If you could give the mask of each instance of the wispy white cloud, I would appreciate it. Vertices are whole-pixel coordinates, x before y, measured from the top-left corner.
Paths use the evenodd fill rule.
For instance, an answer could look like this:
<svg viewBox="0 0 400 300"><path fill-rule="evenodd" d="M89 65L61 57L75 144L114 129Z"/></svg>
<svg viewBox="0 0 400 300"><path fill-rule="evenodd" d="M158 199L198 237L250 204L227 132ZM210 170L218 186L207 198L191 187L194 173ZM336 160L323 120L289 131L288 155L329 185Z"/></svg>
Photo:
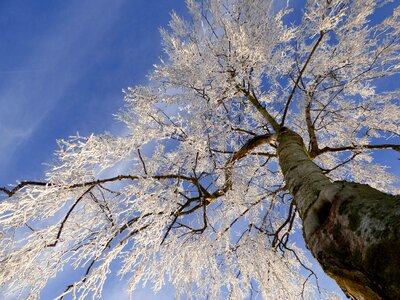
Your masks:
<svg viewBox="0 0 400 300"><path fill-rule="evenodd" d="M11 74L28 73L33 73L37 72L46 71L43 69L22 69L18 70L0 70L0 75L7 74Z"/></svg>
<svg viewBox="0 0 400 300"><path fill-rule="evenodd" d="M52 25L35 43L34 49L30 49L22 61L14 64L14 70L0 68L0 169L5 169L7 164L18 147L34 133L42 122L60 100L66 91L76 82L80 80L90 60L90 56L100 48L102 39L106 36L108 31L119 14L124 0L113 1L111 5L108 0L87 1L71 1L64 11L59 13L59 17Z"/></svg>
<svg viewBox="0 0 400 300"><path fill-rule="evenodd" d="M105 299L112 299L125 300L129 299L129 295L128 293L126 284L123 283L125 282L115 280L110 287L106 288L103 292L102 298ZM141 298L144 299L146 298Z"/></svg>

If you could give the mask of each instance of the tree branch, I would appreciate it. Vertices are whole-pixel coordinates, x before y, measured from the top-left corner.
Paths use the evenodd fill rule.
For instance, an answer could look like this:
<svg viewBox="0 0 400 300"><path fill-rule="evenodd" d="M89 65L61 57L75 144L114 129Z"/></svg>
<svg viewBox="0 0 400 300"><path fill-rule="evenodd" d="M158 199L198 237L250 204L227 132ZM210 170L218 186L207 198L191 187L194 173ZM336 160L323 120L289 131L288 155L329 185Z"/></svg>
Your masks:
<svg viewBox="0 0 400 300"><path fill-rule="evenodd" d="M0 188L0 192L1 191L5 193L10 197L20 190L27 186L50 186L52 187L57 186L61 188L67 189L71 189L89 186L93 186L116 181L148 179L148 178L158 180L176 179L183 180L196 184L196 178L188 176L177 174L179 175L173 174L166 174L164 175L157 175L146 177L137 176L131 175L120 175L113 177L80 183L69 185L59 185L48 182L29 181L25 181L21 182L16 186L12 189Z"/></svg>
<svg viewBox="0 0 400 300"><path fill-rule="evenodd" d="M297 87L307 66L316 50L322 39L325 33L324 31L321 31L318 39L314 45L307 59L299 73L291 92L286 103L281 123L278 127L283 127L284 125L289 106L294 95Z"/></svg>
<svg viewBox="0 0 400 300"><path fill-rule="evenodd" d="M277 244L277 243L280 239L279 238L279 234L284 227L293 219L293 215L295 212L293 214L293 210L295 203L292 199L292 202L290 203L288 215L286 219L281 225L275 232L274 237L272 244L272 247L275 248ZM290 232L291 227L290 225L289 230Z"/></svg>
<svg viewBox="0 0 400 300"><path fill-rule="evenodd" d="M305 107L305 116L308 134L309 134L310 142L310 156L314 158L316 154L317 155L319 147L318 146L318 141L316 136L314 124L311 119L311 112L310 114L311 107L311 103L312 99L310 95L307 95L307 103Z"/></svg>
<svg viewBox="0 0 400 300"><path fill-rule="evenodd" d="M279 132L280 128L280 126L276 121L260 103L254 93L252 95L250 92L243 88L239 86L236 87L240 90L240 91L244 93L245 96L254 106L268 122L276 132Z"/></svg>
<svg viewBox="0 0 400 300"><path fill-rule="evenodd" d="M249 155L261 156L270 157L276 157L278 156L274 153L262 152L253 152L248 154ZM236 152L232 151L225 151L214 149L209 149L213 152L223 154L233 154Z"/></svg>
<svg viewBox="0 0 400 300"><path fill-rule="evenodd" d="M354 153L351 157L339 164L330 169L322 169L323 173L326 174L330 173L331 172L348 163L353 160L356 156L360 154L360 152L355 152L357 153Z"/></svg>
<svg viewBox="0 0 400 300"><path fill-rule="evenodd" d="M26 186L32 185L39 186L45 186L49 184L45 182L31 181L22 181L16 186L12 189L8 189L4 187L0 187L0 191L1 191L7 194L9 198L10 197L13 196L15 193Z"/></svg>
<svg viewBox="0 0 400 300"><path fill-rule="evenodd" d="M64 226L70 215L74 209L87 193L89 193L95 186L93 185L88 189L76 200L67 213L64 218L60 225L57 235L53 243L46 245L46 247L55 247L58 243L62 233Z"/></svg>
<svg viewBox="0 0 400 300"><path fill-rule="evenodd" d="M333 147L325 147L321 149L318 150L318 155L323 153L330 152L337 152L353 150L362 150L366 149L369 150L390 149L400 152L400 145L398 144L381 144L379 145L355 145L351 146Z"/></svg>
<svg viewBox="0 0 400 300"><path fill-rule="evenodd" d="M265 135L259 135L252 138L247 141L239 150L235 152L225 166L226 170L225 171L225 183L222 190L224 193L230 189L232 185L232 169L236 161L237 161L248 155L251 151L257 147L267 143L270 143L276 139L274 135L267 134Z"/></svg>
<svg viewBox="0 0 400 300"><path fill-rule="evenodd" d="M142 157L140 149L138 147L137 151L138 153L138 157L140 158L143 168L145 175L148 176L148 175L145 163L143 157Z"/></svg>

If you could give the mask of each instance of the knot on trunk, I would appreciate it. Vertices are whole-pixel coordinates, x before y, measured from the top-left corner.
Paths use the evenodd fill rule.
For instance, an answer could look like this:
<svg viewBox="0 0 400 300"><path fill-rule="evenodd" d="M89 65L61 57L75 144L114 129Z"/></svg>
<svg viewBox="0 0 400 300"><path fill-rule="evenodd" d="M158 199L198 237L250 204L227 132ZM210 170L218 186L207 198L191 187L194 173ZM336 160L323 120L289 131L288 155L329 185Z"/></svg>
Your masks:
<svg viewBox="0 0 400 300"><path fill-rule="evenodd" d="M322 190L307 216L307 221L304 225L307 243L311 251L326 272L335 279L344 291L355 299L400 299L400 254L398 250L400 246L400 197L383 193L366 185L347 182L335 182L332 186Z"/></svg>
<svg viewBox="0 0 400 300"><path fill-rule="evenodd" d="M321 190L316 200L310 207L307 212L303 221L303 223L305 238L308 239L320 226L324 224L328 217L331 210L332 204L341 188L334 184L327 186Z"/></svg>

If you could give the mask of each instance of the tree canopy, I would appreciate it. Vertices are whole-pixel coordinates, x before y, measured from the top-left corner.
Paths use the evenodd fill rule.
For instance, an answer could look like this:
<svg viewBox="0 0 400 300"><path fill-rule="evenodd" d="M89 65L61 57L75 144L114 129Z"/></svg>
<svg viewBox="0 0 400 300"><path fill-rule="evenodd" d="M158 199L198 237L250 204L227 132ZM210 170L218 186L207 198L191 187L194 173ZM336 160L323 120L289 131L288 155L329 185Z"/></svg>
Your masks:
<svg viewBox="0 0 400 300"><path fill-rule="evenodd" d="M175 286L178 294L198 298L222 298L243 299L258 291L264 299L285 299L312 298L317 291L310 277L314 274L303 250L291 240L292 233L301 229L311 205L304 206L295 196L300 188L296 182L305 180L300 173L295 181L283 171L283 156L291 155L282 150L284 131L295 132L303 141L307 157L318 165L318 172L328 181L354 181L391 194L399 194L398 178L386 167L373 162L374 152L384 149L399 150L400 121L399 92L390 82L399 71L400 7L381 18L373 18L389 1L363 0L308 0L300 15L294 15L291 3L283 6L281 1L253 0L187 0L190 17L186 20L173 13L168 29L161 31L165 56L150 74L149 85L125 89L125 104L116 117L127 126L126 135L116 136L109 133L60 140L54 164L50 166L42 181L24 181L0 189L4 196L0 203L0 287L9 293L35 299L48 282L68 265L76 267L81 278L60 291L60 296L71 293L75 298L100 297L111 267L128 281L131 291L141 283L151 282L157 291L167 280ZM315 229L304 225L305 236Z"/></svg>

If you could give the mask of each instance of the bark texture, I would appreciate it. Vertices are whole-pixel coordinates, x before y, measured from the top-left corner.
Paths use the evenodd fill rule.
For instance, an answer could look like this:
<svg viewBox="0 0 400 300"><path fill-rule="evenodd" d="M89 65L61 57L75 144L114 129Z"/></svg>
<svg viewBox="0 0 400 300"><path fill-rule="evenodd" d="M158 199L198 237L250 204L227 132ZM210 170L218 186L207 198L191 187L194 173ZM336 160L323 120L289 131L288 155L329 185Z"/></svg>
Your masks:
<svg viewBox="0 0 400 300"><path fill-rule="evenodd" d="M354 299L400 299L400 197L381 192L367 185L348 182L331 182L313 162L308 155L301 137L291 130L283 129L280 134L278 152L281 169L285 177L286 183L295 201L303 222L303 232L307 246L321 265L326 273L334 279L348 296Z"/></svg>

